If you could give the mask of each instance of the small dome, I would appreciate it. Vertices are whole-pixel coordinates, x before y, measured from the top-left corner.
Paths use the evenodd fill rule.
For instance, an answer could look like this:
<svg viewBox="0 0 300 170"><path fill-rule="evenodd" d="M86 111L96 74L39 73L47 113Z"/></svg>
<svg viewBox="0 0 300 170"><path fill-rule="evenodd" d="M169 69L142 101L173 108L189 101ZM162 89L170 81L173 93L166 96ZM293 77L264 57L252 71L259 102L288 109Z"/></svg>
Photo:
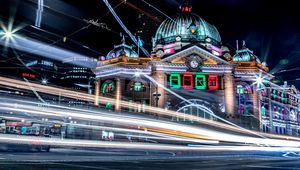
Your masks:
<svg viewBox="0 0 300 170"><path fill-rule="evenodd" d="M243 62L256 61L257 63L261 63L261 62L257 56L252 53L254 52L245 47L243 47L243 49L237 51L235 55L233 57L233 61L236 62Z"/></svg>
<svg viewBox="0 0 300 170"><path fill-rule="evenodd" d="M220 44L221 42L221 38L218 31L215 26L213 26L197 15L192 13L182 13L172 18L167 19L164 21L162 23L157 30L156 34L153 40L154 46L158 44L163 44L161 45L169 44L175 42L177 37L180 37L181 42L197 42L212 41L212 43Z"/></svg>
<svg viewBox="0 0 300 170"><path fill-rule="evenodd" d="M109 59L121 56L132 57L139 57L137 53L134 51L132 47L127 45L124 43L121 44L113 47L115 48L109 52L106 57L106 60Z"/></svg>

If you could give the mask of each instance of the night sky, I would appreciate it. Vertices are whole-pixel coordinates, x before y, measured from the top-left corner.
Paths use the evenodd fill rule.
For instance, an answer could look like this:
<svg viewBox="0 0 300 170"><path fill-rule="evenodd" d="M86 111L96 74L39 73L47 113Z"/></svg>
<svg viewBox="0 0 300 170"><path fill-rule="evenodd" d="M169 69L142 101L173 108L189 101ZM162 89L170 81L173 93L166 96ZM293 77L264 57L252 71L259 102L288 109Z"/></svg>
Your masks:
<svg viewBox="0 0 300 170"><path fill-rule="evenodd" d="M247 45L262 61L266 61L272 73L275 72L276 76L281 80L287 80L289 84L294 84L300 89L300 83L295 79L300 78L300 74L298 70L300 39L300 21L299 8L296 1L290 0L283 1L251 0L193 0L191 4L193 5L193 12L199 15L218 29L222 39L223 45L230 47L232 56L234 54L236 45L236 39L240 41L245 40ZM41 30L32 29L29 25L34 25L38 0L1 0L0 13L0 18L3 23L7 24L9 18L14 18L14 26L24 25L24 28L17 33L27 36L35 38L48 43L53 43L58 46L91 56L96 57L107 54L115 45L120 43L120 32L125 33L117 22L109 12L102 0L59 0L44 0L44 7ZM159 25L159 21L163 21L166 17L162 14L147 5L141 0L127 0L127 4L120 4L121 0L108 0L114 6L118 5L115 10L126 26L134 33L141 29L146 35L146 47L150 52L151 46L150 38L155 34L156 29ZM169 16L172 16L179 12L178 7L181 1L179 0L145 0L153 5ZM82 19L99 19L99 22L106 24L109 30L93 26L83 28L88 25ZM64 36L67 36L67 42L62 41ZM133 43L127 38L128 45ZM3 55L0 57L6 58L11 56ZM89 47L89 49L84 48L83 46ZM282 70L288 71L279 73Z"/></svg>

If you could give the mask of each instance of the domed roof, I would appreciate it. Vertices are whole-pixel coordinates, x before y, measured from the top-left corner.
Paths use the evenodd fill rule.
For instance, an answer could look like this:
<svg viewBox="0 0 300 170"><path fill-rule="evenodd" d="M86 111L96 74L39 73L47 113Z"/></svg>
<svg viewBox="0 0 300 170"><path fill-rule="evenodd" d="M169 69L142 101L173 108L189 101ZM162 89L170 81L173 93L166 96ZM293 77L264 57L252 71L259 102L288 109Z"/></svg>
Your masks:
<svg viewBox="0 0 300 170"><path fill-rule="evenodd" d="M233 61L237 62L241 61L243 62L256 61L257 63L261 63L261 62L257 56L253 54L253 51L249 50L250 49L246 47L246 43L247 42L243 41L243 45L242 49L236 51L236 53L233 57Z"/></svg>
<svg viewBox="0 0 300 170"><path fill-rule="evenodd" d="M115 48L109 52L106 57L106 60L109 59L117 57L122 56L122 55L128 57L139 57L137 53L134 51L132 47L127 45L124 43L121 44L113 47Z"/></svg>
<svg viewBox="0 0 300 170"><path fill-rule="evenodd" d="M241 50L237 50L236 54L233 57L233 61L236 62L243 62L256 61L257 63L261 63L261 62L257 56L252 53L254 52L250 50L244 46Z"/></svg>
<svg viewBox="0 0 300 170"><path fill-rule="evenodd" d="M191 13L182 13L174 17L170 18L169 18L162 22L162 23L157 30L156 34L153 40L154 46L157 44L163 44L163 45L171 43L176 41L176 37L180 37L182 42L202 42L209 38L212 40L210 41L220 44L221 42L221 38L218 31L215 26L212 25L207 22L199 16L195 14Z"/></svg>

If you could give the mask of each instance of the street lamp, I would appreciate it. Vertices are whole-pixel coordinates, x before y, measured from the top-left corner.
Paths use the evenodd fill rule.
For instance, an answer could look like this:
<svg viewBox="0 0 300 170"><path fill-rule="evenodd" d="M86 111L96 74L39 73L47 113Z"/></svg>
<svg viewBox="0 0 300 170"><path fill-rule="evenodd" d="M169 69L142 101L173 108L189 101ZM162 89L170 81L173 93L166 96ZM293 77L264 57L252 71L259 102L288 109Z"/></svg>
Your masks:
<svg viewBox="0 0 300 170"><path fill-rule="evenodd" d="M95 77L89 77L88 82L88 93L91 94L92 94L91 83L91 79L94 80L95 80Z"/></svg>
<svg viewBox="0 0 300 170"><path fill-rule="evenodd" d="M42 78L42 84L46 85L48 82L48 80L44 78L43 80Z"/></svg>
<svg viewBox="0 0 300 170"><path fill-rule="evenodd" d="M6 31L4 34L4 37L8 39L11 39L13 35L14 34L10 31Z"/></svg>

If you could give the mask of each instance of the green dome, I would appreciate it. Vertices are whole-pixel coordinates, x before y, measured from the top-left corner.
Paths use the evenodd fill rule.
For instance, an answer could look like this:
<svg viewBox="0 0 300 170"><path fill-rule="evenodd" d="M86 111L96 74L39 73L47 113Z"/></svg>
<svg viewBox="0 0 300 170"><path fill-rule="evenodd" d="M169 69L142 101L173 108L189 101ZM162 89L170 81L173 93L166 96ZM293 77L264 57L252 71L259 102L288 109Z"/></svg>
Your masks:
<svg viewBox="0 0 300 170"><path fill-rule="evenodd" d="M106 59L110 59L121 56L122 55L126 56L127 57L135 57L135 58L139 57L137 53L133 50L132 46L129 46L124 43L116 46L114 46L114 49L109 52L106 57Z"/></svg>
<svg viewBox="0 0 300 170"><path fill-rule="evenodd" d="M158 44L163 44L161 45L169 44L175 42L177 37L180 37L182 42L198 42L211 41L212 43L219 44L221 43L221 38L218 31L215 26L212 25L208 23L203 19L197 15L192 13L182 13L172 18L169 18L162 22L162 23L157 30L156 34L153 40L154 46ZM210 37L210 40L206 39Z"/></svg>

